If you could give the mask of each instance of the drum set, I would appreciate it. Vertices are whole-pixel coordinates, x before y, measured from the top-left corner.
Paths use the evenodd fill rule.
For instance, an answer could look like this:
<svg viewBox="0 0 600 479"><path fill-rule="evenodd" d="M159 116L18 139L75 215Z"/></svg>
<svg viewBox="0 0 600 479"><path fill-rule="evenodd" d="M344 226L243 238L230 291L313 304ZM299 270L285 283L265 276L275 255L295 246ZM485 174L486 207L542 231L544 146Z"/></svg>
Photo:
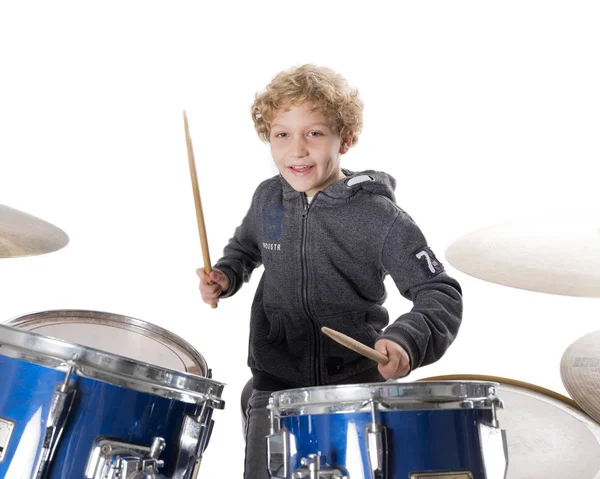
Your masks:
<svg viewBox="0 0 600 479"><path fill-rule="evenodd" d="M560 365L561 377L572 399L538 386L501 377L465 375L431 377L414 382L390 381L379 383L301 388L272 393L269 406L271 425L265 460L272 479L475 479L600 478L600 332L593 332L576 341L565 351ZM18 316L0 326L0 479L194 479L202 474L199 466L212 434L214 409L224 409L223 384L212 379L212 373L201 354L181 338L160 327L135 318L98 311L76 310L53 310ZM31 215L0 205L0 258L45 254L65 246L69 239L62 230ZM473 237L466 237L448 249L448 260L457 268L473 274ZM508 284L512 265L503 259L502 284ZM469 242L469 255L461 255L461 241ZM536 289L536 281L530 277L526 282L527 289ZM493 280L478 266L481 279ZM544 274L539 285L549 284ZM526 260L536 261L530 251Z"/></svg>

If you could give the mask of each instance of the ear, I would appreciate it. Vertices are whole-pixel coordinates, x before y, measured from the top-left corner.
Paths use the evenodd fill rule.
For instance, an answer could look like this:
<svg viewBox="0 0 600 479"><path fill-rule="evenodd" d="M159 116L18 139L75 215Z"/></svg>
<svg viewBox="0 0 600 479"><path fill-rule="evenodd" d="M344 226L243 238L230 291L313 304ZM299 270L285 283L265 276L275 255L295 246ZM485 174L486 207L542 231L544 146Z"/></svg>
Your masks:
<svg viewBox="0 0 600 479"><path fill-rule="evenodd" d="M340 147L340 154L344 154L349 151L350 148L352 144L352 140L355 133L351 132L342 138L342 141Z"/></svg>

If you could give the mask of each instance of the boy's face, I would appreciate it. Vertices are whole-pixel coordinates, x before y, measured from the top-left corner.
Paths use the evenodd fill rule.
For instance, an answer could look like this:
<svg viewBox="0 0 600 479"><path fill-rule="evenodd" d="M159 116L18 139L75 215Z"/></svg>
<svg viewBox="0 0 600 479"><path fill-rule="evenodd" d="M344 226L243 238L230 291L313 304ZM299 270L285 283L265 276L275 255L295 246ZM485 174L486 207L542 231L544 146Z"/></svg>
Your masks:
<svg viewBox="0 0 600 479"><path fill-rule="evenodd" d="M329 185L340 179L344 178L340 165L340 156L348 151L352 136L343 139L336 133L327 118L318 110L311 111L306 105L298 105L285 112L279 112L274 118L271 125L270 140L271 152L275 163L279 171L288 182L296 191L305 192L308 196L312 196Z"/></svg>

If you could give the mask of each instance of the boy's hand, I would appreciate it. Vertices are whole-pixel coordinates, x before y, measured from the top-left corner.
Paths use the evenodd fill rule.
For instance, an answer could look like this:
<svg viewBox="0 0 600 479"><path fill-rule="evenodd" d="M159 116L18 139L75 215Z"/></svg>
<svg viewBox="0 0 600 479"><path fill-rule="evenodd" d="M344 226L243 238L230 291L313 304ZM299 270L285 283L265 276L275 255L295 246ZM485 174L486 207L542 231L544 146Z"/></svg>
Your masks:
<svg viewBox="0 0 600 479"><path fill-rule="evenodd" d="M406 376L410 371L410 360L407 352L397 343L386 339L380 339L375 344L375 350L387 356L389 360L387 364L379 364L378 369L381 375L386 379L396 379Z"/></svg>
<svg viewBox="0 0 600 479"><path fill-rule="evenodd" d="M219 303L218 296L229 289L229 280L226 274L218 269L212 269L210 275L205 274L204 268L197 268L196 273L200 279L199 289L204 302L211 305Z"/></svg>

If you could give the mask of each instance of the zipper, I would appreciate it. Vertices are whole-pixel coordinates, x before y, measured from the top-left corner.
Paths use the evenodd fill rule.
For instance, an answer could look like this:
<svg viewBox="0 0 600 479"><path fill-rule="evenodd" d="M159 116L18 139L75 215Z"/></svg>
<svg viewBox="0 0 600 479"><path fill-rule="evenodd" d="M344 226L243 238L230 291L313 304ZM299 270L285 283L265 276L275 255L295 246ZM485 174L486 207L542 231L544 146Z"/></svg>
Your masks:
<svg viewBox="0 0 600 479"><path fill-rule="evenodd" d="M304 207L302 214L301 262L302 272L302 301L305 314L310 320L313 331L313 335L315 346L315 354L314 369L316 385L321 385L319 366L320 346L318 325L310 311L308 300L308 276L306 256L306 249L308 230L308 216L310 208L310 205L307 200L305 194L302 194L302 199ZM313 203L319 193L317 192L312 200Z"/></svg>

